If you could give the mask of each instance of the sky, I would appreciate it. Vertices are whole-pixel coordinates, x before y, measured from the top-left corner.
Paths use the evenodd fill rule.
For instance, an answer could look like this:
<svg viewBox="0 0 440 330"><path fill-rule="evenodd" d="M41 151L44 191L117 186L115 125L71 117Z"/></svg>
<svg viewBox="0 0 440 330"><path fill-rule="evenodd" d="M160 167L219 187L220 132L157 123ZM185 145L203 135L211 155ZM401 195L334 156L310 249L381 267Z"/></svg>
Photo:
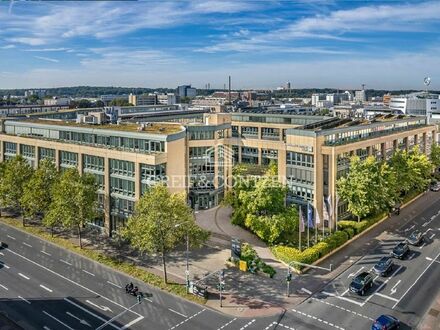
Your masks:
<svg viewBox="0 0 440 330"><path fill-rule="evenodd" d="M147 0L139 1L0 1L0 88L44 88L81 85L143 87L175 87L181 84L189 84L202 89L209 83L212 88L222 88L231 74L233 88L275 88L291 82L292 88L327 87L346 89L359 89L361 84L373 89L424 89L423 78L430 75L432 81L430 89L440 89L440 1L318 0Z"/></svg>

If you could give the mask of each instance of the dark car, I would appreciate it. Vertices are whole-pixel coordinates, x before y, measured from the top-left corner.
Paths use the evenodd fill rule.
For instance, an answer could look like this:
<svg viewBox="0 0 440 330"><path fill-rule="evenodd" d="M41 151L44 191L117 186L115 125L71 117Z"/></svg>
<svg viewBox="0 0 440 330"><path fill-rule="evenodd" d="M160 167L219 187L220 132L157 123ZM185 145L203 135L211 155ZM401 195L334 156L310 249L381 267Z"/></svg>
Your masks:
<svg viewBox="0 0 440 330"><path fill-rule="evenodd" d="M400 243L396 245L393 249L391 253L391 256L398 259L403 259L410 250L408 244L405 242L400 242Z"/></svg>
<svg viewBox="0 0 440 330"><path fill-rule="evenodd" d="M424 234L419 231L415 230L417 231L412 232L410 236L407 239L408 244L412 245L417 246L423 243L424 239Z"/></svg>
<svg viewBox="0 0 440 330"><path fill-rule="evenodd" d="M440 183L433 183L435 184L431 184L430 189L432 191L436 192L440 191Z"/></svg>
<svg viewBox="0 0 440 330"><path fill-rule="evenodd" d="M377 275L384 276L388 274L393 269L394 263L391 257L382 257L376 264L373 268L373 270Z"/></svg>
<svg viewBox="0 0 440 330"><path fill-rule="evenodd" d="M362 272L354 278L352 282L350 283L349 290L360 295L364 295L368 289L372 287L373 283L373 279L372 275L367 272Z"/></svg>
<svg viewBox="0 0 440 330"><path fill-rule="evenodd" d="M373 324L371 329L374 330L390 330L399 329L400 325L400 323L398 319L390 315L381 315L380 317L375 320Z"/></svg>

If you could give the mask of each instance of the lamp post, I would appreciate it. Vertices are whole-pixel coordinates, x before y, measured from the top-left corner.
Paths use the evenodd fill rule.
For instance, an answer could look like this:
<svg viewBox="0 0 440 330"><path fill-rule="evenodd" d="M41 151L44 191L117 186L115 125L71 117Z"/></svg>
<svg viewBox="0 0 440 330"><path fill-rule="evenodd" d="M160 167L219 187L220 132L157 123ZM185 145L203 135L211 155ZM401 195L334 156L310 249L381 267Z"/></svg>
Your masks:
<svg viewBox="0 0 440 330"><path fill-rule="evenodd" d="M189 231L187 228L186 233L186 268L185 272L186 286L186 292L189 293L189 253ZM175 225L175 228L177 228L185 223L180 223Z"/></svg>

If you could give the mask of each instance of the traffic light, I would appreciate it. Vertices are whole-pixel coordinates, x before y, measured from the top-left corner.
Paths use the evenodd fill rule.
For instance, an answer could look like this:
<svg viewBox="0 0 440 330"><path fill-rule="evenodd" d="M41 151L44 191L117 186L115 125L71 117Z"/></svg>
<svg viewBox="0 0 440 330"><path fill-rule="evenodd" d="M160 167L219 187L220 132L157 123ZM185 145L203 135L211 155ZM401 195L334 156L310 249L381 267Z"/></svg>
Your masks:
<svg viewBox="0 0 440 330"><path fill-rule="evenodd" d="M288 273L286 277L286 279L289 283L290 282L292 278L292 274L290 273Z"/></svg>

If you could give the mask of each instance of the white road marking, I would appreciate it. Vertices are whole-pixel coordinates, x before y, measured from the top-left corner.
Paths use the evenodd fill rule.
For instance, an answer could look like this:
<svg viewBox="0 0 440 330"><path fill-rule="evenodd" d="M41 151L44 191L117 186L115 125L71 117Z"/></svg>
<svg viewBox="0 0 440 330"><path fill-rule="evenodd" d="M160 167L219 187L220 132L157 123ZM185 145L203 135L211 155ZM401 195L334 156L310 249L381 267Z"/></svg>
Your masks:
<svg viewBox="0 0 440 330"><path fill-rule="evenodd" d="M305 288L302 288L301 290L306 293L310 295L313 293L309 290Z"/></svg>
<svg viewBox="0 0 440 330"><path fill-rule="evenodd" d="M418 248L421 249L427 244L425 242Z"/></svg>
<svg viewBox="0 0 440 330"><path fill-rule="evenodd" d="M60 262L62 262L70 266L73 265L71 263L65 260L61 259L60 258Z"/></svg>
<svg viewBox="0 0 440 330"><path fill-rule="evenodd" d="M401 264L392 274L392 275L385 280L369 297L365 300L364 304L369 301L372 297L382 289L389 281L390 280L401 270L403 266Z"/></svg>
<svg viewBox="0 0 440 330"><path fill-rule="evenodd" d="M47 312L43 310L43 313L50 317L51 318L64 326L68 329L71 330L75 330L57 318Z"/></svg>
<svg viewBox="0 0 440 330"><path fill-rule="evenodd" d="M251 321L246 324L242 327L241 326L240 330L243 330L250 326L250 325L256 321L256 319L252 319Z"/></svg>
<svg viewBox="0 0 440 330"><path fill-rule="evenodd" d="M396 291L396 287L400 284L401 280L397 280L399 281L391 288L391 294L392 294L396 293L397 289Z"/></svg>
<svg viewBox="0 0 440 330"><path fill-rule="evenodd" d="M51 256L51 254L46 252L43 250L41 250L42 253L48 256Z"/></svg>
<svg viewBox="0 0 440 330"><path fill-rule="evenodd" d="M414 223L413 225L405 230L405 232L408 231L413 230L411 229L415 228L415 227Z"/></svg>
<svg viewBox="0 0 440 330"><path fill-rule="evenodd" d="M19 277L20 275L21 277L26 279L27 280L31 279L25 275L21 273L18 273Z"/></svg>
<svg viewBox="0 0 440 330"><path fill-rule="evenodd" d="M311 318L321 323L323 323L330 326L340 330L345 330L344 328L322 319L316 317L315 319L312 315L296 310L297 309L292 309L293 312L300 314L309 318Z"/></svg>
<svg viewBox="0 0 440 330"><path fill-rule="evenodd" d="M109 307L102 305L98 305L94 303L89 300L86 300L86 302L93 306L102 310L105 311L113 312Z"/></svg>
<svg viewBox="0 0 440 330"><path fill-rule="evenodd" d="M397 305L406 295L413 287L424 274L429 268L436 260L440 255L440 252L430 263L425 269L419 276L415 281L407 290L398 300L392 308L393 310Z"/></svg>
<svg viewBox="0 0 440 330"><path fill-rule="evenodd" d="M342 296L339 296L335 294L328 292L324 291L320 292L323 293L325 295L334 297L341 300L347 301L362 307L364 304L353 300Z"/></svg>
<svg viewBox="0 0 440 330"><path fill-rule="evenodd" d="M0 252L0 255L4 256L4 253L2 252Z"/></svg>
<svg viewBox="0 0 440 330"><path fill-rule="evenodd" d="M5 286L1 284L0 283L0 287L8 291L8 288Z"/></svg>
<svg viewBox="0 0 440 330"><path fill-rule="evenodd" d="M357 271L355 273L351 273L348 275L348 279L350 277L354 277L355 276L362 271L365 267L364 266L362 267Z"/></svg>
<svg viewBox="0 0 440 330"><path fill-rule="evenodd" d="M374 321L374 319L356 312L337 305L335 304L330 303L326 301L312 297L311 299L318 302L323 303L327 305L332 306L341 310L349 312L355 315L357 315L369 320ZM311 317L315 319L317 318L313 317Z"/></svg>
<svg viewBox="0 0 440 330"><path fill-rule="evenodd" d="M340 295L343 296L348 293L349 289L347 289Z"/></svg>
<svg viewBox="0 0 440 330"><path fill-rule="evenodd" d="M19 296L17 297L28 304L31 304L31 302L21 296Z"/></svg>
<svg viewBox="0 0 440 330"><path fill-rule="evenodd" d="M65 301L71 304L85 312L91 315L105 323L105 322L109 321L96 314L87 309L76 303L67 298L64 298L64 302ZM120 330L121 329L112 323L110 323L109 326L111 326L116 329Z"/></svg>
<svg viewBox="0 0 440 330"><path fill-rule="evenodd" d="M10 269L10 266L7 265L1 261L0 260L0 265L1 267L5 267L6 269Z"/></svg>
<svg viewBox="0 0 440 330"><path fill-rule="evenodd" d="M139 316L139 317L128 323L121 328L121 330L129 329L131 326L140 321L145 318L143 317L145 316Z"/></svg>
<svg viewBox="0 0 440 330"><path fill-rule="evenodd" d="M112 285L120 289L122 289L122 287L121 286L110 281L107 281L107 283Z"/></svg>
<svg viewBox="0 0 440 330"><path fill-rule="evenodd" d="M83 269L82 271L92 276L94 276L96 275L88 271Z"/></svg>
<svg viewBox="0 0 440 330"><path fill-rule="evenodd" d="M66 312L66 314L75 319L79 321L81 324L86 325L90 327L92 327L87 321L76 316L69 312Z"/></svg>
<svg viewBox="0 0 440 330"><path fill-rule="evenodd" d="M409 256L408 260L412 260L415 255L415 252L414 252Z"/></svg>
<svg viewBox="0 0 440 330"><path fill-rule="evenodd" d="M48 327L46 326L43 326L43 329L46 330L52 330Z"/></svg>
<svg viewBox="0 0 440 330"><path fill-rule="evenodd" d="M126 307L100 294L95 291L88 288L62 275L44 266L8 248L7 247L7 251L18 256L27 261L63 279L89 292L95 295L98 295L103 299L126 310L128 310ZM141 320L145 317L135 312L130 310L130 312L138 316L140 316L135 320ZM135 323L130 323L131 325ZM104 322L106 321L105 319Z"/></svg>
<svg viewBox="0 0 440 330"><path fill-rule="evenodd" d="M170 328L169 330L172 330L187 322L193 318L197 316L206 310L207 309L202 309L202 310L194 314L186 319L182 321L178 324Z"/></svg>
<svg viewBox="0 0 440 330"><path fill-rule="evenodd" d="M435 260L431 258L430 257L426 257L426 260L430 261L434 261L433 260L435 261L433 262L440 263L440 261Z"/></svg>
<svg viewBox="0 0 440 330"><path fill-rule="evenodd" d="M23 245L27 246L31 248L32 248L32 245L29 244L25 242L23 242Z"/></svg>
<svg viewBox="0 0 440 330"><path fill-rule="evenodd" d="M426 227L429 223L430 222L424 222L422 225L422 227Z"/></svg>
<svg viewBox="0 0 440 330"><path fill-rule="evenodd" d="M183 317L187 318L187 316L170 308L167 309L170 310L170 311L179 315Z"/></svg>
<svg viewBox="0 0 440 330"><path fill-rule="evenodd" d="M13 240L16 240L16 238L9 235L7 235L7 237Z"/></svg>
<svg viewBox="0 0 440 330"><path fill-rule="evenodd" d="M392 297L390 297L386 295L380 293L376 293L374 294L383 298L391 300L395 302L397 301L397 299Z"/></svg>
<svg viewBox="0 0 440 330"><path fill-rule="evenodd" d="M217 329L217 330L221 330L228 326L229 325L236 320L238 319L236 318L235 318L231 320L222 326Z"/></svg>
<svg viewBox="0 0 440 330"><path fill-rule="evenodd" d="M45 286L40 284L40 287L44 289L49 292L53 292L53 290Z"/></svg>
<svg viewBox="0 0 440 330"><path fill-rule="evenodd" d="M432 240L435 235L437 234L435 233L434 233L428 238Z"/></svg>

